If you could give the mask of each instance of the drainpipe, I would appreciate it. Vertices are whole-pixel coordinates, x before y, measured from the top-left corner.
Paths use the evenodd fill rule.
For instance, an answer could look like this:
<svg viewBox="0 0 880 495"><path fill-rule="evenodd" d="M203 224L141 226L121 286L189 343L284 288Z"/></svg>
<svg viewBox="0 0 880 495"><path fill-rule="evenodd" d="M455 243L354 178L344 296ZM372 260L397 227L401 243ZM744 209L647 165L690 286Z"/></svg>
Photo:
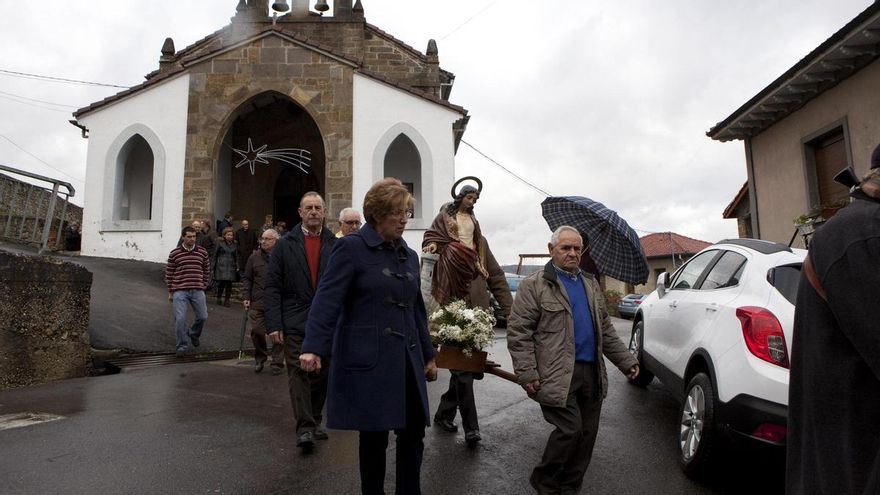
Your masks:
<svg viewBox="0 0 880 495"><path fill-rule="evenodd" d="M753 237L757 239L761 239L760 224L756 190L756 183L754 169L754 165L752 141L750 137L746 137L744 141L747 166L747 173L749 196L749 205L751 220Z"/></svg>

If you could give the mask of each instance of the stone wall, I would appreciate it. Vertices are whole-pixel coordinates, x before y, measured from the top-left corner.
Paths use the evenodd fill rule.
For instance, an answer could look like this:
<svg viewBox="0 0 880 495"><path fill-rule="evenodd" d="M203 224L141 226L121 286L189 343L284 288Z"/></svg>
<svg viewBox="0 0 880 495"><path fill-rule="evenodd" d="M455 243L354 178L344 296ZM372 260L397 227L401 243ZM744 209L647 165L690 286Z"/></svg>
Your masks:
<svg viewBox="0 0 880 495"><path fill-rule="evenodd" d="M246 103L263 93L270 92L284 95L304 109L316 123L322 135L325 153L324 191L330 211L339 211L335 201L351 204L352 156L351 151L353 106L352 89L353 70L350 66L274 35L269 35L191 67L191 93L188 111L187 150L182 218L184 225L197 218L218 217L218 212L213 212L214 200L213 196L217 159L222 148L222 140L240 112L248 110Z"/></svg>
<svg viewBox="0 0 880 495"><path fill-rule="evenodd" d="M60 379L87 376L90 360L90 351L88 331L90 292L93 275L83 267L51 258L13 254L0 250L0 315L0 389L32 385Z"/></svg>
<svg viewBox="0 0 880 495"><path fill-rule="evenodd" d="M29 183L23 182L5 174L0 174L0 238L33 243L40 243L45 218L52 195L52 191L39 186L34 186ZM57 230L63 207L64 194L59 194L55 207L54 218L49 237L49 248L55 248ZM69 203L64 216L64 225L75 223L81 226L83 212L82 207ZM61 245L56 248L63 247L64 239L62 234Z"/></svg>

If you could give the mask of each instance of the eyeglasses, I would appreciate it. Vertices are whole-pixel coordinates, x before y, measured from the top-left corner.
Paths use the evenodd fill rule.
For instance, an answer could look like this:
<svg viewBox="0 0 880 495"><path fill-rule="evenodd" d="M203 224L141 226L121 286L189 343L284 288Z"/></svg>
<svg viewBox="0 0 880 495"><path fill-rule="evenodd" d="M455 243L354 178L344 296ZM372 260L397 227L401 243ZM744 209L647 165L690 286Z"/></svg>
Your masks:
<svg viewBox="0 0 880 495"><path fill-rule="evenodd" d="M389 217L404 218L412 218L414 213L412 209L408 209L404 210L396 210L389 213Z"/></svg>
<svg viewBox="0 0 880 495"><path fill-rule="evenodd" d="M359 220L350 220L348 221L343 221L343 223L349 226L359 226L363 223Z"/></svg>

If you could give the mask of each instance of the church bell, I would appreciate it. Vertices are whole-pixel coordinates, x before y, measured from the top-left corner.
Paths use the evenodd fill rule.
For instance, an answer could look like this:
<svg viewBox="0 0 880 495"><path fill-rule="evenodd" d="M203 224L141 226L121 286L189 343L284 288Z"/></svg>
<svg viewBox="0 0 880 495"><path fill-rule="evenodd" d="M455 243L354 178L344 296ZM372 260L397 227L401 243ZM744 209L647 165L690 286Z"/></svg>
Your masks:
<svg viewBox="0 0 880 495"><path fill-rule="evenodd" d="M319 0L316 4L315 9L320 12L324 12L328 10L329 10L329 6L326 0Z"/></svg>
<svg viewBox="0 0 880 495"><path fill-rule="evenodd" d="M272 10L283 13L289 11L290 7L288 4L287 0L276 0L272 6Z"/></svg>

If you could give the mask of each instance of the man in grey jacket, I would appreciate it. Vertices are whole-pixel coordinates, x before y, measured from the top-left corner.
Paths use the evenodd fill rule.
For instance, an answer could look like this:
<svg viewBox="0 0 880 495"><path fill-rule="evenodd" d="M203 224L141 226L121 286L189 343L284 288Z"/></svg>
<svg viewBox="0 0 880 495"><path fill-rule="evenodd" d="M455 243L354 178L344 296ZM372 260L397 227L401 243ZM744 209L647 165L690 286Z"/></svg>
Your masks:
<svg viewBox="0 0 880 495"><path fill-rule="evenodd" d="M263 231L259 240L260 248L252 253L247 259L242 280L243 287L242 296L244 308L248 311L248 315L251 325L251 338L254 346L255 362L254 372L258 373L262 371L270 353L272 357L271 370L273 376L281 374L284 365L283 348L283 343L277 342L271 343L271 352L268 347L263 298L267 270L271 253L278 238L278 233L272 228Z"/></svg>
<svg viewBox="0 0 880 495"><path fill-rule="evenodd" d="M617 335L610 321L601 289L595 278L580 271L579 266L584 246L582 238L575 228L563 225L553 232L548 248L552 259L542 270L521 281L508 324L508 346L518 381L530 397L539 403L545 420L557 428L549 436L540 464L533 470L529 483L541 494L559 494L578 493L590 461L598 428L602 402L606 395L608 385L603 354L631 379L639 374L638 363Z"/></svg>

